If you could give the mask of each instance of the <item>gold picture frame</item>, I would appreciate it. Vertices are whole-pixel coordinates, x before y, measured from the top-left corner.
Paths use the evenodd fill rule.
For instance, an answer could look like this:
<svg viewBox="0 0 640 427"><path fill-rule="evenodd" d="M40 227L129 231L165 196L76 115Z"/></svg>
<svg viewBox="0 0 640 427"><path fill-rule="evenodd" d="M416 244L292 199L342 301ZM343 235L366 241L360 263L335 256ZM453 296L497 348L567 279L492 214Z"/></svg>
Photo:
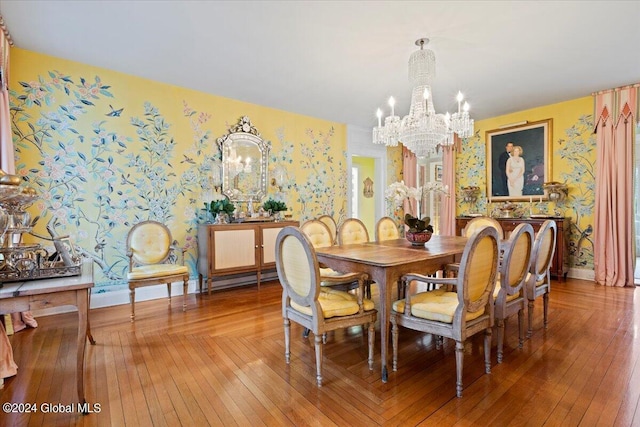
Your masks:
<svg viewBox="0 0 640 427"><path fill-rule="evenodd" d="M552 180L552 152L551 148L552 134L552 118L534 122L486 131L487 175L487 196L490 201L522 201L547 199L543 187L544 182ZM509 162L511 166L511 178L508 178L506 163L509 159L506 148L508 143L512 143L514 147L521 147L524 164L513 161Z"/></svg>

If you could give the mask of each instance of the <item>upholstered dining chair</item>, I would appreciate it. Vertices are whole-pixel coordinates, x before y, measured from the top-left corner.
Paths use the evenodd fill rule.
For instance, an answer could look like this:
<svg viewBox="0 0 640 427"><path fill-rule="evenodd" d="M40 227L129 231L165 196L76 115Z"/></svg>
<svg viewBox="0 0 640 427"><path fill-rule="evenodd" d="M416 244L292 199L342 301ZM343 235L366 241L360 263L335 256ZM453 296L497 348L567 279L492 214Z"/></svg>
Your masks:
<svg viewBox="0 0 640 427"><path fill-rule="evenodd" d="M318 386L322 386L323 335L327 332L352 326L365 325L368 331L368 357L369 369L373 370L373 354L375 333L374 328L377 312L372 301L363 298L366 274L360 273L358 277L358 287L356 295L332 289L321 291L319 266L315 250L307 237L299 228L288 226L279 231L276 241L276 267L279 280L283 289L282 300L282 312L284 320L285 348L285 363L290 364L290 322L293 321L312 331L315 337L316 377Z"/></svg>
<svg viewBox="0 0 640 427"><path fill-rule="evenodd" d="M464 236L467 237L471 236L477 229L487 226L492 226L498 231L498 235L500 239L504 239L504 232L501 225L497 220L491 217L477 217L470 220L465 228L464 232Z"/></svg>
<svg viewBox="0 0 640 427"><path fill-rule="evenodd" d="M369 235L365 224L360 220L356 218L347 218L340 226L337 233L338 237L337 238L338 244L343 245L369 242ZM371 282L368 280L365 286L366 290L366 297L371 299Z"/></svg>
<svg viewBox="0 0 640 427"><path fill-rule="evenodd" d="M321 215L316 219L324 223L329 229L333 240L334 245L337 241L337 226L336 222L332 216L328 215Z"/></svg>
<svg viewBox="0 0 640 427"><path fill-rule="evenodd" d="M397 239L400 238L400 233L396 221L390 217L386 216L379 219L376 225L375 236L376 242L387 240Z"/></svg>
<svg viewBox="0 0 640 427"><path fill-rule="evenodd" d="M185 250L177 246L172 240L170 230L160 222L148 220L138 223L131 228L127 236L126 245L126 254L129 259L129 267L127 278L130 292L131 312L130 318L133 323L135 319L135 288L166 283L169 297L169 306L171 306L171 282L183 281L183 311L186 311L186 304L189 275L187 267L183 265ZM176 263L177 251L181 252L180 264Z"/></svg>
<svg viewBox="0 0 640 427"><path fill-rule="evenodd" d="M525 336L525 329L524 315L526 304L525 291L524 287L528 273L531 257L534 234L533 228L530 224L522 223L515 228L507 241L503 246L504 250L500 262L498 278L494 292L495 320L497 327L497 362L502 364L504 341L504 336L507 317L518 314L519 340L519 347L522 348Z"/></svg>
<svg viewBox="0 0 640 427"><path fill-rule="evenodd" d="M370 242L369 235L366 227L362 221L356 218L348 218L339 227L337 235L338 244L342 245L349 244Z"/></svg>
<svg viewBox="0 0 640 427"><path fill-rule="evenodd" d="M462 380L464 352L464 343L468 337L484 331L484 353L486 374L491 372L491 335L494 322L494 305L493 294L496 282L499 257L498 253L499 235L494 227L486 227L476 231L467 241L461 258L459 274L456 278L433 278L417 274L408 274L403 276L403 284L406 288L404 298L393 303L390 318L392 326L393 358L393 370L397 371L399 326L416 330L455 340L456 370L456 393L458 397L462 396L463 385ZM445 285L450 285L455 288L455 292L446 291L445 287L430 291L413 294L407 286L412 280L427 281Z"/></svg>
<svg viewBox="0 0 640 427"><path fill-rule="evenodd" d="M463 237L470 237L477 230L483 228L487 226L491 226L497 230L500 241L504 240L504 232L499 222L495 219L491 217L476 217L469 221L463 232ZM445 276L451 277L457 275L459 267L459 263L451 263L446 266L444 272Z"/></svg>
<svg viewBox="0 0 640 427"><path fill-rule="evenodd" d="M308 220L300 226L301 231L305 234L314 248L321 248L333 246L333 238L330 230L327 225L319 220ZM334 270L324 265L320 265L320 274L321 286L332 286L344 290L350 290L358 287L358 281L359 274L349 273L342 273Z"/></svg>
<svg viewBox="0 0 640 427"><path fill-rule="evenodd" d="M557 236L557 224L553 221L547 219L541 226L536 234L532 254L529 271L525 286L525 292L528 302L528 327L527 336L531 337L533 328L534 302L537 297L543 296L543 312L544 328L546 329L548 325L548 311L549 295L551 287L550 273L550 269L554 254Z"/></svg>

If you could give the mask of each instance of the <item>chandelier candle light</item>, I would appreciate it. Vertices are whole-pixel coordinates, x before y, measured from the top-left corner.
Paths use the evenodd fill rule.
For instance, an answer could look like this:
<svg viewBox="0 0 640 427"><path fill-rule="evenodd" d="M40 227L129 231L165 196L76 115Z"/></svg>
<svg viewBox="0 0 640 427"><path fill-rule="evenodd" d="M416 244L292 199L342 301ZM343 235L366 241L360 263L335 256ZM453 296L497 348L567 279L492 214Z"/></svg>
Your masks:
<svg viewBox="0 0 640 427"><path fill-rule="evenodd" d="M458 103L458 111L452 115L436 113L433 103L431 85L435 75L435 55L433 51L423 47L429 42L429 38L421 38L414 43L421 48L412 54L409 60L409 79L413 86L410 109L409 114L401 119L395 115L395 99L390 96L389 103L391 110L391 115L386 117L382 126L382 111L377 109L378 126L373 128L373 143L378 144L383 144L387 146L396 146L400 142L417 156L424 157L434 150L439 146L451 146L454 142L454 133L461 138L468 138L474 134L474 120L469 117L469 103L461 104L464 99L462 92L458 92L456 99Z"/></svg>

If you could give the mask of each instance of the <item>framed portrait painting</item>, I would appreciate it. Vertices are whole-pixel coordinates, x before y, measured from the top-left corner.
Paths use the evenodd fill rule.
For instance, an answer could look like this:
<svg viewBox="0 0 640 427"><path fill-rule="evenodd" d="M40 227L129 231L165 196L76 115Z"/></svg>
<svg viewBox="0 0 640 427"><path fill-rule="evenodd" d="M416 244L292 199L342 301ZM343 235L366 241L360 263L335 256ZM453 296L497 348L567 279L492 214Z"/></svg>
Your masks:
<svg viewBox="0 0 640 427"><path fill-rule="evenodd" d="M521 201L533 199L538 200L542 197L546 199L543 187L544 182L551 181L552 173L552 155L551 151L552 131L552 118L530 123L492 130L486 132L487 174L487 195L490 201Z"/></svg>

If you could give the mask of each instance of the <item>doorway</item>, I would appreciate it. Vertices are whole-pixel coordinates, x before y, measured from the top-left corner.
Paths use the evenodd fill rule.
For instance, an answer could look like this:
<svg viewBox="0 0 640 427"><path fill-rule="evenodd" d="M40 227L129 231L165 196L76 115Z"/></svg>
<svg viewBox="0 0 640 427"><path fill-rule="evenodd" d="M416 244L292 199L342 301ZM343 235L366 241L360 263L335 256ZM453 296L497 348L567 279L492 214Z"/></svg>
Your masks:
<svg viewBox="0 0 640 427"><path fill-rule="evenodd" d="M442 182L442 156L434 154L429 157L421 157L417 159L417 186L421 187L430 182ZM434 233L438 235L439 231L441 204L441 194L432 192L423 196L419 203L420 215L420 219L426 216L430 218L430 223L434 228Z"/></svg>

